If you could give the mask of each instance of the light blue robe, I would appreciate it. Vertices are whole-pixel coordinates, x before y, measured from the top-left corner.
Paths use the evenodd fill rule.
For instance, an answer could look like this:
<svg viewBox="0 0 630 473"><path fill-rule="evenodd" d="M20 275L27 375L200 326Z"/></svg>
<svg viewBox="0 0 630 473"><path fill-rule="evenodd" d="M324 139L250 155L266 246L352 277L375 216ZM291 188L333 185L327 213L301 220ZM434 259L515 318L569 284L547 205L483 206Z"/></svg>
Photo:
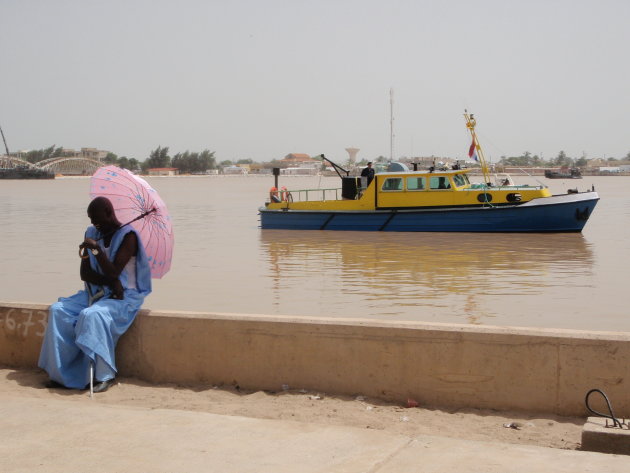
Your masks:
<svg viewBox="0 0 630 473"><path fill-rule="evenodd" d="M52 380L59 382L69 388L83 389L90 383L89 372L90 361L95 363L95 381L104 381L114 378L116 373L115 348L119 338L131 325L146 296L151 292L151 278L148 260L138 233L129 226L124 226L113 235L110 245L110 260L113 261L125 235L133 230L138 238L138 249L136 257L136 289L128 288L127 271L123 270L119 278L124 289L124 298L120 300L110 298L111 289L90 284L92 294L102 288L106 294L100 299L89 306L87 290L83 290L68 298L61 298L50 307L48 322L39 359L38 366L46 371ZM102 236L95 227L89 226L86 232L86 237L98 240ZM92 269L103 274L95 257L88 251Z"/></svg>

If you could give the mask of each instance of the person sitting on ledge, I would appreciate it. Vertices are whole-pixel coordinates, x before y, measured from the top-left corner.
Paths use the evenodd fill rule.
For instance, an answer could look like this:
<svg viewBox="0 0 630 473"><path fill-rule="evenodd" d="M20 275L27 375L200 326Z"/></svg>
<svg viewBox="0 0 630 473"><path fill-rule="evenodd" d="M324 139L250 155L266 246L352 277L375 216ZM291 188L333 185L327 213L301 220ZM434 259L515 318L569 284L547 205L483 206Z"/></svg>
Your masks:
<svg viewBox="0 0 630 473"><path fill-rule="evenodd" d="M87 212L92 224L86 231L84 240L79 247L81 256L80 276L85 283L85 289L68 298L61 298L50 307L48 322L39 358L38 366L46 371L51 379L45 386L84 389L90 386L90 363L94 368L94 392L104 392L113 384L116 373L115 348L119 338L131 325L146 296L151 292L151 277L149 263L139 235L130 225L122 226L117 219L111 202L106 197L97 197L89 204Z"/></svg>

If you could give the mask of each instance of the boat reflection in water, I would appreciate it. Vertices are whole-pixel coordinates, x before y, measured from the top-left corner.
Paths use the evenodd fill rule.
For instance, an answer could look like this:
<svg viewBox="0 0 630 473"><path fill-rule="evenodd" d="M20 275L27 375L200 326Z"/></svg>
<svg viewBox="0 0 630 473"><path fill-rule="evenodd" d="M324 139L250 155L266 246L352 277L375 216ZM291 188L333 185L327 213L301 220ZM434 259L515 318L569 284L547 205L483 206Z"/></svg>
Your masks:
<svg viewBox="0 0 630 473"><path fill-rule="evenodd" d="M261 246L267 257L274 300L284 313L296 313L323 316L460 323L481 323L495 325L542 325L536 320L564 301L563 312L567 311L566 303L576 291L588 286L594 258L590 246L581 234L504 234L500 235L439 233L326 232L261 230Z"/></svg>

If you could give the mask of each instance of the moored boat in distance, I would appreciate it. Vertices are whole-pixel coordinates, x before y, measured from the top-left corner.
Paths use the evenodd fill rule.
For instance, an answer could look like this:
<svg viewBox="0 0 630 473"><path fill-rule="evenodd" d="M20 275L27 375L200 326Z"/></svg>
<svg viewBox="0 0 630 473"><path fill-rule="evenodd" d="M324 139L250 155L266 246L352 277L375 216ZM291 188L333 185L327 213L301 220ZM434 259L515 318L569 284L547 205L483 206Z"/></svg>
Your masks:
<svg viewBox="0 0 630 473"><path fill-rule="evenodd" d="M561 169L560 171L546 170L545 169L544 176L549 179L582 179L581 171L577 168L572 168L570 169Z"/></svg>
<svg viewBox="0 0 630 473"><path fill-rule="evenodd" d="M349 176L349 172L320 155L334 166L341 179L341 188L325 189L278 190L278 170L274 170L276 182L270 193L270 201L259 209L261 229L331 230L426 232L581 232L599 200L599 196L594 190L583 192L572 192L553 196L545 185L515 185L508 179L505 185L493 185L474 131L475 123L473 116L466 113L467 126L473 137L470 155L480 160L485 183L471 183L468 176L469 170L456 165L449 169L410 170L403 165L400 170L376 173L368 186L365 178Z"/></svg>
<svg viewBox="0 0 630 473"><path fill-rule="evenodd" d="M14 167L0 167L0 179L55 179L55 174L49 171L23 166L18 166Z"/></svg>

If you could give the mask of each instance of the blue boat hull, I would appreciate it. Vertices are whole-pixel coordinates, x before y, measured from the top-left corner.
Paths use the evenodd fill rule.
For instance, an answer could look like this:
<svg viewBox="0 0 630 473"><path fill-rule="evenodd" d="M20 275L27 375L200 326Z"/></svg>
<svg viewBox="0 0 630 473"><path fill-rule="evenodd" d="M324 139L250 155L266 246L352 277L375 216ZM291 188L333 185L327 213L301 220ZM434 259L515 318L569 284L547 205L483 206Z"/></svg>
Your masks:
<svg viewBox="0 0 630 473"><path fill-rule="evenodd" d="M518 205L487 207L452 208L394 209L370 211L332 211L276 210L260 209L261 228L267 229L374 231L423 232L581 232L599 199L595 192L580 193L544 198Z"/></svg>

